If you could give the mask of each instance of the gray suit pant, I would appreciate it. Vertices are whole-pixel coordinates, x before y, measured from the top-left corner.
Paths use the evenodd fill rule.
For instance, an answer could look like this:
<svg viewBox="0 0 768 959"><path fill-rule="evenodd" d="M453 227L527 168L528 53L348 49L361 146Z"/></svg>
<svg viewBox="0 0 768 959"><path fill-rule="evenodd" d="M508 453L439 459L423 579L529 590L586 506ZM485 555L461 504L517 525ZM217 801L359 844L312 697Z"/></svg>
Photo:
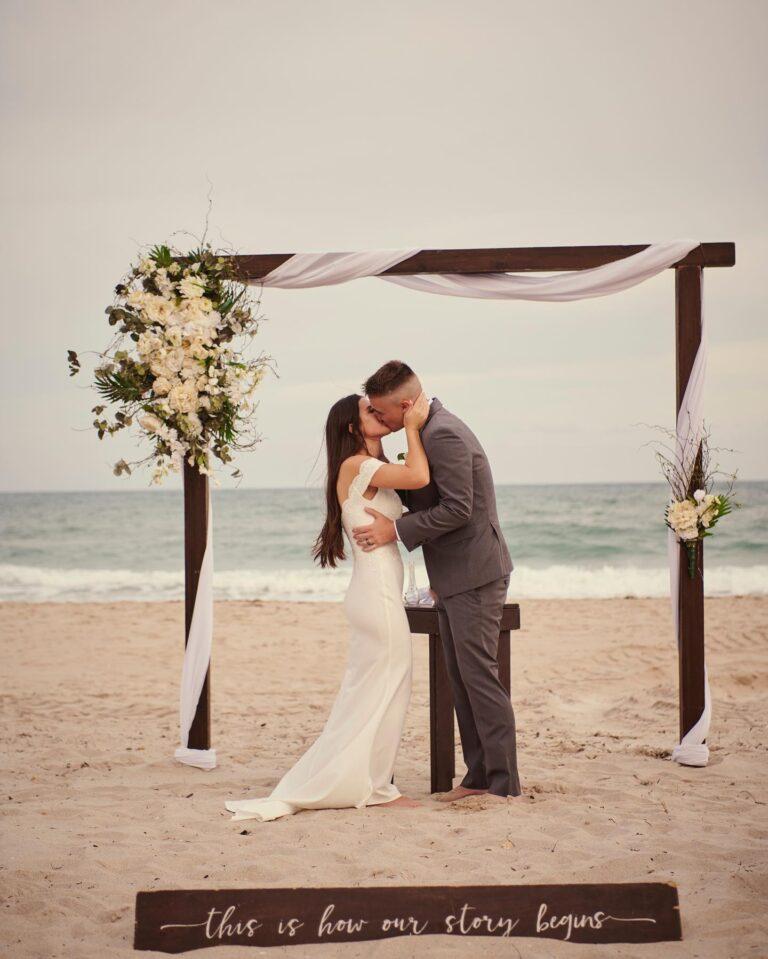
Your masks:
<svg viewBox="0 0 768 959"><path fill-rule="evenodd" d="M517 766L515 717L510 697L499 678L498 651L500 625L510 574L482 586L439 599L436 606L443 649L452 691L467 772L460 784L468 788L485 789L499 795L521 795L521 788Z"/></svg>

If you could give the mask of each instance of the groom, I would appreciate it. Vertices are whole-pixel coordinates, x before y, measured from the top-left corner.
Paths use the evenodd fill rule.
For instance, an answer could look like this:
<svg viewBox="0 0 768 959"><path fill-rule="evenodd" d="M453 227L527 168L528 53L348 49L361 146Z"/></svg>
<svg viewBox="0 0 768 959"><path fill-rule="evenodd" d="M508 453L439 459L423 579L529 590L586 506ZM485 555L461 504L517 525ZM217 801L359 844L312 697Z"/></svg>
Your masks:
<svg viewBox="0 0 768 959"><path fill-rule="evenodd" d="M499 677L497 656L501 618L513 564L498 520L491 469L480 442L467 426L434 396L420 434L430 467L431 481L422 489L396 491L409 511L394 522L372 507L365 510L374 516L373 524L352 529L357 542L365 552L399 539L409 552L421 545L432 590L436 593L439 628L452 691L467 772L459 785L439 798L445 802L482 792L502 801L522 794L517 767L515 717L510 699ZM405 412L423 392L420 381L408 364L395 360L386 363L362 384L372 411L382 424L394 431L402 429Z"/></svg>

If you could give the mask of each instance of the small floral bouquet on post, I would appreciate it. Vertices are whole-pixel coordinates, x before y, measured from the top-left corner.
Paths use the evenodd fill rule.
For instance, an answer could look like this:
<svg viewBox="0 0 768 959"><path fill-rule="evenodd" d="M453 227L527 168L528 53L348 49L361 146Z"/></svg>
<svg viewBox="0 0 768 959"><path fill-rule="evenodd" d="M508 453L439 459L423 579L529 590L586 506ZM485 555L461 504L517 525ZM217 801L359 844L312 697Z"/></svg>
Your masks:
<svg viewBox="0 0 768 959"><path fill-rule="evenodd" d="M216 252L203 241L198 248L183 255L165 245L153 246L115 287L115 302L105 310L117 333L94 372L94 387L106 401L119 407L111 423L104 414L105 404L92 408L99 439L137 423L143 436L153 440L152 454L132 464L155 461L151 483L160 483L170 471L178 472L185 459L201 473L212 474L211 454L224 463L232 461L231 450L251 449L259 439L245 433L252 397L271 359L263 354L249 361L235 345L237 336L249 341L259 328L244 280L239 275L234 257ZM70 376L81 371L77 352L68 350ZM122 459L114 465L114 475L131 474L131 465Z"/></svg>
<svg viewBox="0 0 768 959"><path fill-rule="evenodd" d="M710 468L709 433L703 428L698 452L694 447L694 439L689 437L683 445L681 458L675 454L671 457L657 450L655 455L672 490L673 495L665 509L665 522L687 549L689 578L694 578L696 570L697 543L705 537L712 535L712 529L719 519L742 505L733 499L732 490L737 474L721 474L729 477L730 481L727 490L718 494L713 493L714 479L722 471ZM688 481L683 464L693 460L693 468ZM663 429L668 436L675 440L675 432Z"/></svg>

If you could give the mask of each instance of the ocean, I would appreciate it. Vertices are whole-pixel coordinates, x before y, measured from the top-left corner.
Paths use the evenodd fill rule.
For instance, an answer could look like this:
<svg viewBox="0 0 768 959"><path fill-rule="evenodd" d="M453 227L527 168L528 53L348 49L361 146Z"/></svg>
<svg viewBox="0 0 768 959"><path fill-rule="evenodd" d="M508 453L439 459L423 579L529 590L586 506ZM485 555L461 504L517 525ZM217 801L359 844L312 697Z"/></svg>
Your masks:
<svg viewBox="0 0 768 959"><path fill-rule="evenodd" d="M0 493L0 601L45 601L182 600L184 581L182 492L154 488L141 491ZM664 482L633 484L501 485L496 488L499 514L515 568L511 576L509 598L648 597L669 595L664 509L669 491ZM338 601L344 597L352 569L348 558L337 570L322 570L311 560L311 548L323 520L323 494L319 488L212 490L215 599L238 599ZM768 481L736 483L735 496L743 506L722 519L705 543L705 589L708 596L768 593ZM417 586L429 585L419 549L415 551ZM410 555L399 545L406 565Z"/></svg>

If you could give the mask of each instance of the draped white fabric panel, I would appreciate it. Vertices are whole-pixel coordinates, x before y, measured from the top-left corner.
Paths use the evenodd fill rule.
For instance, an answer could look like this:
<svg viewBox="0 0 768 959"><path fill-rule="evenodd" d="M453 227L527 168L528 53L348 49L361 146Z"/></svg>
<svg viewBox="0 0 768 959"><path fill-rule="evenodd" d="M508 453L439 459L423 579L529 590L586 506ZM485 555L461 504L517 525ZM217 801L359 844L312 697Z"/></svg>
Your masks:
<svg viewBox="0 0 768 959"><path fill-rule="evenodd" d="M565 301L609 295L636 285L666 269L700 244L697 240L677 240L653 244L637 254L590 269L571 271L549 276L505 273L387 275L379 278L418 291L454 296L495 299L517 299L547 301Z"/></svg>
<svg viewBox="0 0 768 959"><path fill-rule="evenodd" d="M252 281L252 285L258 283L268 286L287 288L302 288L337 284L380 273L392 266L420 252L419 248L407 250L389 250L337 253L297 253L259 281Z"/></svg>
<svg viewBox="0 0 768 959"><path fill-rule="evenodd" d="M444 295L494 299L516 299L546 301L564 301L609 295L636 285L670 267L699 245L699 240L681 239L655 243L638 253L591 269L566 272L548 276L504 273L387 275L378 278L411 289ZM215 750L191 750L187 748L188 735L210 659L212 640L212 515L209 503L207 545L196 596L195 607L184 659L181 696L181 746L174 755L181 761L207 769L215 766ZM251 285L295 289L338 284L359 278L378 275L390 267L418 253L419 249L350 252L298 253L261 279L250 281ZM706 350L702 329L702 339L677 423L678 450L684 441L690 422L700 431ZM703 742L708 732L710 716L709 686L707 682L705 708L699 720L673 751L673 759L689 765L705 765L709 753ZM679 644L678 575L678 554L675 535L669 530L668 547L671 598L676 632Z"/></svg>
<svg viewBox="0 0 768 959"><path fill-rule="evenodd" d="M208 485L208 518L205 550L198 581L194 607L183 661L180 700L180 746L175 749L174 757L180 762L206 769L213 769L216 765L216 749L198 749L188 748L189 733L194 717L211 658L213 627L213 554L212 531L212 506L210 490Z"/></svg>

